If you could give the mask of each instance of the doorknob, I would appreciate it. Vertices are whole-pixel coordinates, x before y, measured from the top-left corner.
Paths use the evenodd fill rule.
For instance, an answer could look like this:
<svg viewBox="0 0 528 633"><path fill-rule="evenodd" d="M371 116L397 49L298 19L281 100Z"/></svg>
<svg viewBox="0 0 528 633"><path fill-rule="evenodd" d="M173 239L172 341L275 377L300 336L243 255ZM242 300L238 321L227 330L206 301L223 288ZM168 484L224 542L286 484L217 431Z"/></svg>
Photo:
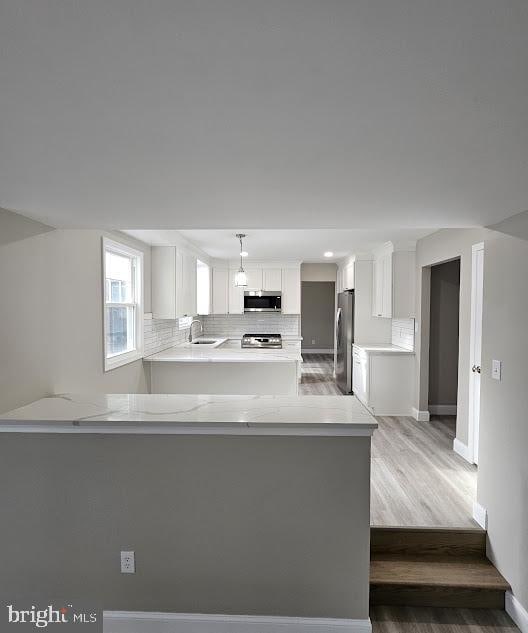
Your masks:
<svg viewBox="0 0 528 633"><path fill-rule="evenodd" d="M479 366L473 365L472 368L472 372L475 373L475 372L480 374L481 372L481 367Z"/></svg>

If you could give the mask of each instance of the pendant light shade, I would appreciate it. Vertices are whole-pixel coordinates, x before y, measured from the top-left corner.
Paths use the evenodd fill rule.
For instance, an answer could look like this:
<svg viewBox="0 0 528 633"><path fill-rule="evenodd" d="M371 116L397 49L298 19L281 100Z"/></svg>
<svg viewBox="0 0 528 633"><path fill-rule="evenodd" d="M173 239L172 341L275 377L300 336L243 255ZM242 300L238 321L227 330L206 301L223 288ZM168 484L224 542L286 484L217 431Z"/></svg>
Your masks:
<svg viewBox="0 0 528 633"><path fill-rule="evenodd" d="M242 239L247 236L244 234L236 234L236 236L239 240L240 244L240 267L235 276L235 281L234 283L235 287L247 287L247 277L246 273L243 268L242 259L242 254L243 250Z"/></svg>
<svg viewBox="0 0 528 633"><path fill-rule="evenodd" d="M242 267L238 270L238 271L235 276L235 286L238 287L243 287L247 286L247 276L245 272Z"/></svg>

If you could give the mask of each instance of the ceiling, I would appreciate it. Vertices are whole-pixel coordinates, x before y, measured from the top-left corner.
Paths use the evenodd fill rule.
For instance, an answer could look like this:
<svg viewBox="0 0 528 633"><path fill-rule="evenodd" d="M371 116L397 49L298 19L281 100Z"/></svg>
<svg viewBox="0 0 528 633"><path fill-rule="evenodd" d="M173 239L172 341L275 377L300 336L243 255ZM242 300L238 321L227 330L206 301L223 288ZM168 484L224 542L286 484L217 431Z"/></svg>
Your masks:
<svg viewBox="0 0 528 633"><path fill-rule="evenodd" d="M307 262L335 262L348 255L369 252L374 248L390 240L396 242L413 242L430 233L431 229L377 229L373 230L357 229L268 230L246 229L240 232L248 234L243 243L248 254L247 263L254 259L290 259ZM214 258L225 259L237 259L240 248L238 240L232 230L197 230L177 231L163 230L127 230L126 233L149 244L156 245L173 245L179 243L182 236L208 255ZM334 253L333 258L325 258L323 254L326 250Z"/></svg>
<svg viewBox="0 0 528 633"><path fill-rule="evenodd" d="M54 0L2 0L0 12L0 205L57 227L138 228L324 228L439 227L489 225L528 208L528 7L526 0L226 0L91 0L83 3Z"/></svg>

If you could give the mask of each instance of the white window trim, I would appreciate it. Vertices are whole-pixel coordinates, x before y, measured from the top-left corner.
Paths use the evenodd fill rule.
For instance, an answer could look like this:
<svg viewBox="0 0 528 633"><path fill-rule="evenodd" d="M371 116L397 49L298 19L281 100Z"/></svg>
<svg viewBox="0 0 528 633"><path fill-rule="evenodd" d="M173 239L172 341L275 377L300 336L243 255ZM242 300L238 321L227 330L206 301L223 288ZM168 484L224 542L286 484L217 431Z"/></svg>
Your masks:
<svg viewBox="0 0 528 633"><path fill-rule="evenodd" d="M141 359L144 357L144 338L143 334L144 308L144 256L143 252L124 244L103 236L102 241L102 299L103 321L103 363L105 372ZM106 307L106 259L105 254L107 250L119 254L137 258L139 265L136 270L136 286L138 290L138 294L136 306L136 321L135 325L136 341L136 349L109 357L107 357L106 332L107 332Z"/></svg>

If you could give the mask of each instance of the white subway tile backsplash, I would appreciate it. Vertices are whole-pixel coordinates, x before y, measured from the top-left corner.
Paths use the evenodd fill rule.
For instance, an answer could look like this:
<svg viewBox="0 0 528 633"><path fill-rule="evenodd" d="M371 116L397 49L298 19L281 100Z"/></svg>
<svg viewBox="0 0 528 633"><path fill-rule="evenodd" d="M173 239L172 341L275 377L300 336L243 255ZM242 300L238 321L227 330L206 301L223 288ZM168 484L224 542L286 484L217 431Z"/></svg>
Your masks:
<svg viewBox="0 0 528 633"><path fill-rule="evenodd" d="M298 336L300 332L300 320L298 315L254 314L243 314L241 315L212 315L195 317L202 322L205 335L223 337L240 337L246 333L279 333L286 336ZM187 325L180 320L146 319L144 323L144 353L146 357L187 341L189 330ZM196 335L199 329L196 324ZM183 325L185 329L180 329Z"/></svg>
<svg viewBox="0 0 528 633"><path fill-rule="evenodd" d="M392 344L410 351L414 351L415 343L415 319L392 319Z"/></svg>
<svg viewBox="0 0 528 633"><path fill-rule="evenodd" d="M204 326L204 332L210 336L219 336L240 337L244 334L249 333L279 333L283 335L297 336L300 335L300 320L299 315L288 315L259 313L261 314L219 315L211 315L200 317Z"/></svg>
<svg viewBox="0 0 528 633"><path fill-rule="evenodd" d="M144 322L144 352L145 356L151 355L185 342L188 336L188 329L179 329L180 325L178 320L169 320L149 319Z"/></svg>

